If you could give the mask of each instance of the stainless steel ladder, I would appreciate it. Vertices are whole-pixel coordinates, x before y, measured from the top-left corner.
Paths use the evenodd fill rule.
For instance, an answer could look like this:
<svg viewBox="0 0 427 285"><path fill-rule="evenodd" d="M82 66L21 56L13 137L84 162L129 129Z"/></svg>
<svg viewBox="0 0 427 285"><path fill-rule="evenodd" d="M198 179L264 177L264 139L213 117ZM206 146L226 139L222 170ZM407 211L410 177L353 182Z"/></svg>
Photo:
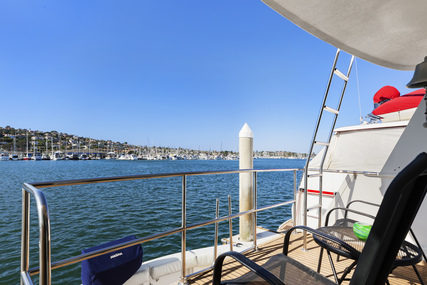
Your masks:
<svg viewBox="0 0 427 285"><path fill-rule="evenodd" d="M304 170L304 202L303 206L304 212L304 225L307 226L307 221L308 211L311 210L318 209L318 226L321 227L322 195L323 197L323 167L333 132L339 113L351 70L354 60L354 56L351 56L350 62L348 68L347 75L344 74L336 68L341 49L337 49L337 50L328 82L314 132L311 143L310 148ZM343 80L343 86L339 97L337 106L335 109L325 105L329 94L334 75ZM308 189L308 177L319 177L319 203L310 207L310 209L307 209ZM320 125L325 111L333 114L333 117L327 141L318 141L318 134ZM310 163L311 154L315 145L325 146L318 171L314 173L308 174ZM306 249L306 238L304 238L304 249ZM305 232L303 236L307 236Z"/></svg>

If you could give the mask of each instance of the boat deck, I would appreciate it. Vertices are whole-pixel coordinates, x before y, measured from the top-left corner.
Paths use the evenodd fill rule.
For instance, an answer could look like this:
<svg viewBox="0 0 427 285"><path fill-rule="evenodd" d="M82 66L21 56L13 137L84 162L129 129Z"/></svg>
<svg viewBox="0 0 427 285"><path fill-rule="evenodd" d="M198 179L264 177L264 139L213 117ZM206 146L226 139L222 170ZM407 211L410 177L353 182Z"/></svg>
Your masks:
<svg viewBox="0 0 427 285"><path fill-rule="evenodd" d="M302 233L297 233L292 235L289 254L293 258L317 271L317 265L320 249L309 234L307 248L308 246L308 252L302 251ZM271 256L282 252L283 236L282 236L259 246L259 250L255 252L250 252L246 254L250 259L261 265L267 261ZM397 267L389 276L389 280L390 284L421 284L414 271L411 265L406 267ZM225 260L223 271L223 280L237 278L248 271L230 258ZM189 284L212 284L212 271L206 273L191 277L187 280ZM351 264L351 260L340 257L338 263L336 260L336 255L332 254L338 275L340 277L345 268ZM322 262L321 274L333 280L334 280L329 262L325 253ZM425 283L427 280L427 263L423 261L416 266ZM341 284L349 284L349 281L345 281ZM351 277L354 270L348 275Z"/></svg>

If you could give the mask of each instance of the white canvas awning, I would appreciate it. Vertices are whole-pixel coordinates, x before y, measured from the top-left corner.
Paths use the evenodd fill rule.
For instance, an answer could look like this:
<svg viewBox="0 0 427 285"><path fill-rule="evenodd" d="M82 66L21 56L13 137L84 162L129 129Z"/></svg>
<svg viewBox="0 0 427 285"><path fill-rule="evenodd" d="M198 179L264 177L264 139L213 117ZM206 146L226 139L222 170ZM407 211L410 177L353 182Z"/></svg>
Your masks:
<svg viewBox="0 0 427 285"><path fill-rule="evenodd" d="M292 22L313 35L330 44L360 58L385 67L402 70L413 70L418 63L422 62L427 54L427 1L423 0L335 0L303 0L299 1L291 0L261 0L269 6Z"/></svg>

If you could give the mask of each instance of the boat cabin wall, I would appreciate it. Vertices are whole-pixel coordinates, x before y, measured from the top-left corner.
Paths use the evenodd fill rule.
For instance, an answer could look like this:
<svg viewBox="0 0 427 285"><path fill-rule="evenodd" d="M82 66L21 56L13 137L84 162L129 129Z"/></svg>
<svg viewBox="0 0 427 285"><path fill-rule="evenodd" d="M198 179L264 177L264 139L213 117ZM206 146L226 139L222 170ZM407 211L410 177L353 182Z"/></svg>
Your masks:
<svg viewBox="0 0 427 285"><path fill-rule="evenodd" d="M356 200L368 201L373 203L380 204L383 196L381 190L383 183L388 184L391 179L387 178L374 177L370 176L339 173L324 173L323 179L325 183L323 189L324 195L322 201L322 226L325 222L325 216L332 208L339 207L346 207L349 202ZM304 210L302 206L303 204L303 194L299 194L297 201L296 208L297 212L296 223L302 225ZM378 208L359 203L351 207L352 209L364 212L374 216L376 215ZM309 212L307 222L308 226L314 228L318 228L317 210ZM319 203L319 194L310 188L308 195L308 205L315 205ZM343 217L343 211L334 211L329 220L329 225L333 224L336 220ZM352 214L348 217L364 222L372 224L372 220L362 216ZM318 183L312 187L318 190Z"/></svg>
<svg viewBox="0 0 427 285"><path fill-rule="evenodd" d="M396 122L392 123L385 123L353 126L337 129L332 138L323 166L324 171L323 174L322 222L324 223L326 214L331 208L340 207L345 207L350 201L359 200L380 204L382 199L381 187L390 183L389 178L379 179L378 177L366 176L361 174L329 172L327 171L368 172L379 173L385 164L400 138L408 122ZM319 177L308 177L308 208L319 203L319 198L317 193L319 189ZM302 200L303 195L299 194L297 197L297 204L296 209L298 214L294 221L298 224L302 223L304 211ZM320 167L321 161L325 148L314 157L310 163L310 169L315 169ZM308 225L312 227L317 227L318 223L318 210L310 212L308 216ZM377 210L358 204L357 207L361 208L370 214L375 215ZM304 179L301 179L300 189L302 189ZM317 172L315 171L309 171L309 174Z"/></svg>

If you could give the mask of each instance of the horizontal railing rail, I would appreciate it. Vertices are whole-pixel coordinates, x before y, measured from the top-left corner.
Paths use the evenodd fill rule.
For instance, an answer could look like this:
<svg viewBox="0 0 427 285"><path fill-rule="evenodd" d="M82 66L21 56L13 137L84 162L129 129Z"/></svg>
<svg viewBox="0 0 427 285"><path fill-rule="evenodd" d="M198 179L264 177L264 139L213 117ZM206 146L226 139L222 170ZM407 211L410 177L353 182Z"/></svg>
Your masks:
<svg viewBox="0 0 427 285"><path fill-rule="evenodd" d="M323 169L323 172L334 173L353 174L358 175L362 175L370 177L388 178L392 178L396 177L397 174L386 173L370 171L347 170L332 169ZM309 168L309 171L319 171L319 168Z"/></svg>
<svg viewBox="0 0 427 285"><path fill-rule="evenodd" d="M182 260L182 265L181 282L185 283L186 278L185 273L185 254L186 250L185 246L186 242L185 235L186 231L213 224L233 219L241 216L250 214L254 215L254 241L253 248L256 248L256 213L274 208L283 206L295 203L296 187L296 172L303 169L294 168L290 169L264 169L256 170L252 169L223 171L207 171L174 173L152 174L98 178L81 179L60 181L39 182L33 183L24 183L22 191L22 229L21 252L21 284L33 284L30 276L39 274L39 284L51 284L51 270L72 264L110 252L178 233L182 233L182 244L181 248ZM45 196L39 188L55 187L79 185L100 183L160 178L166 178L169 177L182 177L182 226L177 228L148 236L103 249L58 261L52 263L51 258L50 229L50 221L47 201ZM222 174L239 174L242 173L253 173L254 177L254 209L209 220L188 225L186 223L186 179L190 176ZM257 208L256 193L256 189L257 173L270 172L289 172L294 171L294 199L259 208ZM34 196L36 202L39 225L39 266L34 268L29 269L29 243L30 221L30 195Z"/></svg>
<svg viewBox="0 0 427 285"><path fill-rule="evenodd" d="M37 188L42 188L64 186L68 186L88 184L111 182L126 181L147 179L175 177L208 175L223 174L255 173L270 172L279 172L298 171L302 171L302 169L296 168L292 168L288 169L247 169L235 170L213 171L184 172L174 173L149 174L137 175L123 176L109 177L97 178L81 179L58 181L41 182L29 183L25 184L30 185Z"/></svg>

